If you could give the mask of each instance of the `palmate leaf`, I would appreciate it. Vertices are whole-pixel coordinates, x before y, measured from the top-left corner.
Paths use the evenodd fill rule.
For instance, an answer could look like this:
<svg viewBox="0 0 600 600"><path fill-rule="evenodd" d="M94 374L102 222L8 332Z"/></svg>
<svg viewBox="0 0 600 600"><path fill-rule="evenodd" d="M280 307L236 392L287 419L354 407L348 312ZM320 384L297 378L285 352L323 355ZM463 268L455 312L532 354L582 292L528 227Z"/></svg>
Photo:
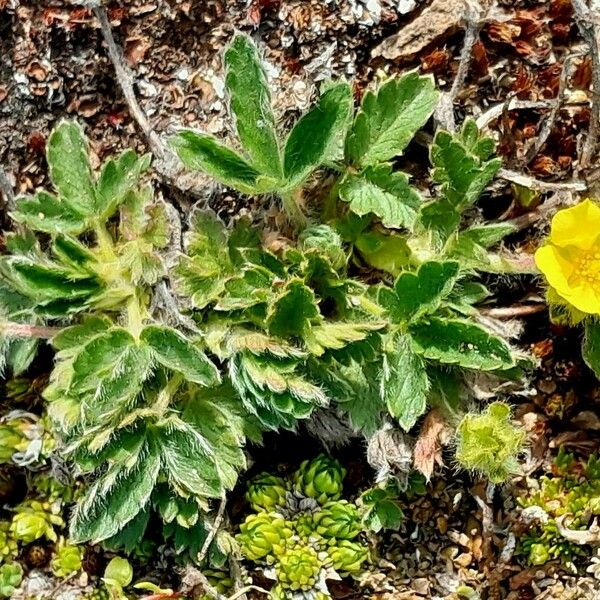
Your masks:
<svg viewBox="0 0 600 600"><path fill-rule="evenodd" d="M287 139L284 151L284 174L287 187L292 188L299 186L312 171L328 162L335 160L343 142L353 110L353 99L351 87L347 82L340 82L332 85L322 93L316 105L298 120Z"/></svg>
<svg viewBox="0 0 600 600"><path fill-rule="evenodd" d="M370 167L359 173L350 175L343 180L340 189L340 197L349 204L351 210L355 213L362 216L371 213L380 218L384 226L392 228L413 228L422 200L418 191L409 185L408 176L401 172L392 172L391 165L383 164Z"/></svg>
<svg viewBox="0 0 600 600"><path fill-rule="evenodd" d="M236 152L219 143L216 139L209 135L189 130L183 130L169 140L171 145L185 166L193 170L199 170L207 173L223 184L248 194L266 193L275 189L277 183L275 179L265 176Z"/></svg>
<svg viewBox="0 0 600 600"><path fill-rule="evenodd" d="M226 68L226 86L230 95L230 106L234 114L238 135L253 165L258 171L278 179L282 177L282 166L275 126L275 119L271 105L271 99L266 76L257 48L248 36L237 33L225 54L224 60Z"/></svg>
<svg viewBox="0 0 600 600"><path fill-rule="evenodd" d="M503 339L490 333L481 327L469 321L460 319L445 319L437 317L429 317L429 319L412 324L409 329L413 350L423 358L446 364L459 366L464 368L488 371L509 369L515 366L515 359L510 348Z"/></svg>
<svg viewBox="0 0 600 600"><path fill-rule="evenodd" d="M390 344L390 350L383 354L383 369L381 383L381 395L386 404L391 415L397 418L402 428L407 431L413 427L419 417L425 412L430 385L424 360L413 350L409 336L401 334L396 334Z"/></svg>
<svg viewBox="0 0 600 600"><path fill-rule="evenodd" d="M391 78L380 86L375 94L369 90L365 95L346 143L346 155L349 160L362 167L386 162L401 154L416 133L428 120L436 106L438 95L435 89L433 78L420 76L414 72L399 78Z"/></svg>

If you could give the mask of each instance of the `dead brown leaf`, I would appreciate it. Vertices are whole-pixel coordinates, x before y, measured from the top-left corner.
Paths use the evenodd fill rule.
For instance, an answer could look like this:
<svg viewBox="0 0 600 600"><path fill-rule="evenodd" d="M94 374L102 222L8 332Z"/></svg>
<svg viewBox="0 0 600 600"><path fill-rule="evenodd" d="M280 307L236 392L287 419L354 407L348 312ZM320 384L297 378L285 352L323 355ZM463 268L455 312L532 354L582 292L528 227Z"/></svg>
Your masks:
<svg viewBox="0 0 600 600"><path fill-rule="evenodd" d="M414 467L424 475L428 481L433 473L435 464L443 465L441 451L443 434L448 426L441 413L438 409L434 409L429 412L425 418L415 445L413 452L413 461Z"/></svg>

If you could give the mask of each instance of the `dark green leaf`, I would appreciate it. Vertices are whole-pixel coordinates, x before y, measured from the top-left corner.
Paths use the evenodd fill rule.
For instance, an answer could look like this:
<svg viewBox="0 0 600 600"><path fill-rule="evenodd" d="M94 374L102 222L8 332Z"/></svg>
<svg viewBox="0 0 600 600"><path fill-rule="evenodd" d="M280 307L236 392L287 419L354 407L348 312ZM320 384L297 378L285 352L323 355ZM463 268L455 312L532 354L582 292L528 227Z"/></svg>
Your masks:
<svg viewBox="0 0 600 600"><path fill-rule="evenodd" d="M419 322L410 326L410 333L412 338L414 350L427 359L447 364L453 364L464 368L488 371L499 369L509 369L515 365L515 360L509 346L500 338L490 333L481 327L465 320L453 319L444 319L432 317L425 321Z"/></svg>
<svg viewBox="0 0 600 600"><path fill-rule="evenodd" d="M340 188L340 197L350 204L350 209L355 213L362 216L372 213L380 218L383 224L387 227L397 228L401 227L412 228L422 201L418 191L409 185L408 176L401 172L392 172L391 166L385 164L367 168L363 172L351 175L344 179Z"/></svg>
<svg viewBox="0 0 600 600"><path fill-rule="evenodd" d="M588 366L600 380L600 323L589 318L585 323L585 332L582 350L584 360Z"/></svg>
<svg viewBox="0 0 600 600"><path fill-rule="evenodd" d="M59 233L68 234L79 234L87 228L86 219L76 212L64 201L41 190L34 197L24 197L17 200L15 211L11 215L16 222L24 224L35 230L55 235Z"/></svg>
<svg viewBox="0 0 600 600"><path fill-rule="evenodd" d="M311 172L326 163L335 159L340 145L345 135L352 112L353 98L349 84L342 82L333 85L323 92L316 106L300 118L288 136L285 147L284 156L284 175L290 188L300 185Z"/></svg>
<svg viewBox="0 0 600 600"><path fill-rule="evenodd" d="M270 333L283 337L294 336L302 337L309 327L311 320L319 317L319 313L314 292L300 280L290 280L281 294L277 297L269 308L267 319L267 323Z"/></svg>
<svg viewBox="0 0 600 600"><path fill-rule="evenodd" d="M369 91L364 95L361 107L355 119L351 133L347 138L346 153L349 159L363 167L389 161L403 151L419 129L426 123L435 108L438 96L433 79L429 76L420 76L415 71L399 78L392 78L380 85L375 93Z"/></svg>

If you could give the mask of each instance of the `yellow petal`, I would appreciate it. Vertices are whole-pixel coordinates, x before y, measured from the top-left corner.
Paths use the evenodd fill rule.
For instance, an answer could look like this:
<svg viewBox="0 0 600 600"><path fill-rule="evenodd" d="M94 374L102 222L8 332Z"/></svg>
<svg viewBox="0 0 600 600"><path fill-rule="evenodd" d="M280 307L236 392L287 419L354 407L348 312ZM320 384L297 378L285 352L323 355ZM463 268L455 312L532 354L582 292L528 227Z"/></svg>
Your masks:
<svg viewBox="0 0 600 600"><path fill-rule="evenodd" d="M535 262L538 268L544 275L548 282L557 292L561 296L565 297L572 291L572 286L569 282L574 270L575 266L568 258L565 251L551 244L547 244L539 248L535 254Z"/></svg>
<svg viewBox="0 0 600 600"><path fill-rule="evenodd" d="M569 295L564 297L576 308L584 313L593 314L600 314L600 290L588 285L578 285L570 290Z"/></svg>
<svg viewBox="0 0 600 600"><path fill-rule="evenodd" d="M564 209L556 213L552 220L550 239L553 244L561 247L572 245L582 249L589 249L597 242L600 232L600 207L594 202L588 199L570 208Z"/></svg>

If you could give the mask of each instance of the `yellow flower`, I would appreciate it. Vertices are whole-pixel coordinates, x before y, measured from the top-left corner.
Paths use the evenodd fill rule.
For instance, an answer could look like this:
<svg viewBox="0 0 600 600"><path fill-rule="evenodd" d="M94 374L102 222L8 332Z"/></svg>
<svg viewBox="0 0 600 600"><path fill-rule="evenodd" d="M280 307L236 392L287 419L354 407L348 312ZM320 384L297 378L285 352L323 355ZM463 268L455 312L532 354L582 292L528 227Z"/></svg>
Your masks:
<svg viewBox="0 0 600 600"><path fill-rule="evenodd" d="M545 276L549 284L560 297L579 310L588 314L600 314L600 206L590 200L586 200L576 206L559 211L553 218L548 242L538 249L535 255L536 265Z"/></svg>

